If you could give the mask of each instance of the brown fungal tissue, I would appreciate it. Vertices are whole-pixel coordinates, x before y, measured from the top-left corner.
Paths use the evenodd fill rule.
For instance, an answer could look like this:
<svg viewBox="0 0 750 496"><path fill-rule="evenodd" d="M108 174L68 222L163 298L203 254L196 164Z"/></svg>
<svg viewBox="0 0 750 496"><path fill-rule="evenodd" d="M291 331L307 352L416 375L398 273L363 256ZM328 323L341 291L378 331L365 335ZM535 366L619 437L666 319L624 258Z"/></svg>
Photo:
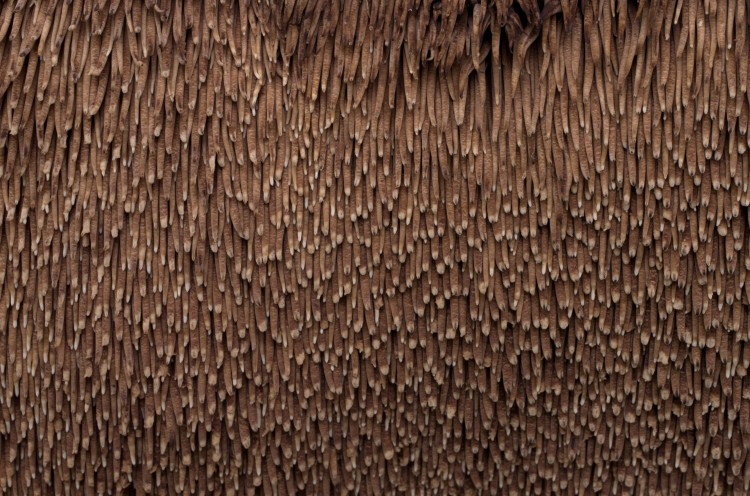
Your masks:
<svg viewBox="0 0 750 496"><path fill-rule="evenodd" d="M0 491L10 494L376 494L741 494L750 492L750 302L748 28L749 0L207 0L5 0L0 5Z"/></svg>

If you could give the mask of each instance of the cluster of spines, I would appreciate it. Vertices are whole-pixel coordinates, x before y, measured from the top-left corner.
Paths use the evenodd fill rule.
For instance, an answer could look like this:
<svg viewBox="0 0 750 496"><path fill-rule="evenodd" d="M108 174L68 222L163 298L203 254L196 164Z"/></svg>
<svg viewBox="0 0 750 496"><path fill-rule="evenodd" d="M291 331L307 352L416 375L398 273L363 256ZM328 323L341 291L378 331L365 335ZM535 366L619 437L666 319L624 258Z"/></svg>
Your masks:
<svg viewBox="0 0 750 496"><path fill-rule="evenodd" d="M65 492L337 492L712 493L749 491L750 399L743 384L749 367L748 210L748 6L746 0L572 1L418 1L320 2L18 0L0 6L0 173L0 485L12 493Z"/></svg>

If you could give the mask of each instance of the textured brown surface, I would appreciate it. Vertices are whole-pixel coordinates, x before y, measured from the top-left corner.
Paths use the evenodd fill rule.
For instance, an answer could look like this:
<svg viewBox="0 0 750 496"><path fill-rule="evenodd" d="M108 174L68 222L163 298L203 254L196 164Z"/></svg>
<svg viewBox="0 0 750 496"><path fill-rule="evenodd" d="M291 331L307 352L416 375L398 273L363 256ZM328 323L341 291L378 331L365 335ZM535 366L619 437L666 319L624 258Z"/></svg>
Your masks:
<svg viewBox="0 0 750 496"><path fill-rule="evenodd" d="M750 300L748 117L748 2L743 0L629 2L622 0L415 1L17 0L0 4L0 489L15 493L309 493L585 493L695 494L746 493L750 490Z"/></svg>

